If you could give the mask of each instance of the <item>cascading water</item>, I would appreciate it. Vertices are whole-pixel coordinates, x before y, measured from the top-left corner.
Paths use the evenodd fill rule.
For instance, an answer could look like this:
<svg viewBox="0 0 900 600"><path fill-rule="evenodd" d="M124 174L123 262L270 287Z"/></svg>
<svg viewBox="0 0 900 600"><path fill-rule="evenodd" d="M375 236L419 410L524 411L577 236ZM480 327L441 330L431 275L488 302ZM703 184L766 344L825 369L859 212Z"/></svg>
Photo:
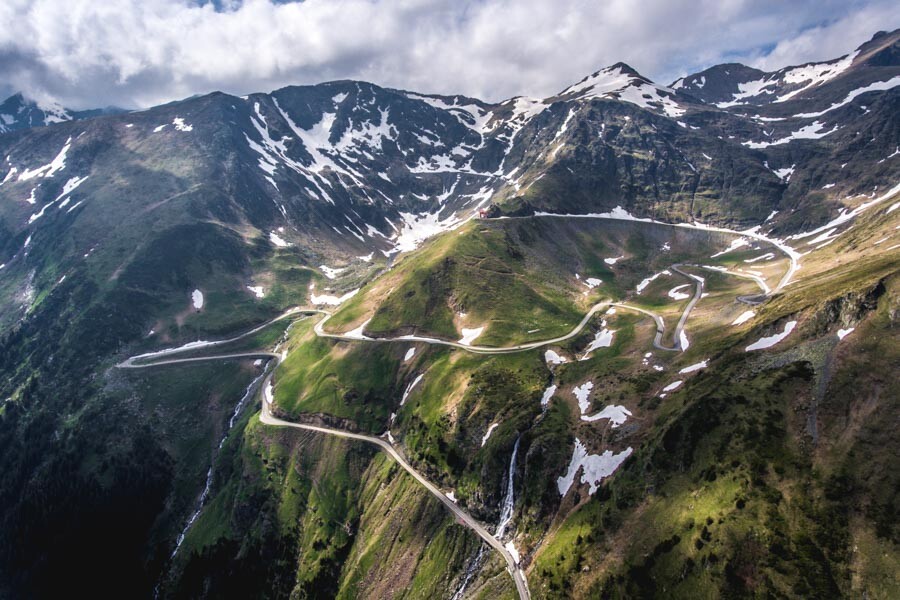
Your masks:
<svg viewBox="0 0 900 600"><path fill-rule="evenodd" d="M501 541L508 525L512 518L515 501L514 492L514 484L515 464L520 441L520 437L517 437L509 465L508 474L507 490L501 510L500 519L494 536Z"/></svg>
<svg viewBox="0 0 900 600"><path fill-rule="evenodd" d="M213 473L213 466L211 465L207 473L205 485L198 502L196 510L192 513L181 533L178 535L175 548L170 556L171 559L176 555L185 538L187 533L199 516L208 498L211 488ZM251 396L256 385L263 377L266 374L267 370L263 368L263 372L254 379L247 387L244 394L240 400L236 405L227 427L218 445L218 449L222 448L229 434L247 401Z"/></svg>
<svg viewBox="0 0 900 600"><path fill-rule="evenodd" d="M514 483L515 465L521 437L517 437L509 465L506 494L501 505L500 518L494 534L497 539L501 541L512 518L515 503L514 490ZM451 600L460 600L472 579L480 568L484 557L486 546L482 543L476 555L467 567L462 583L453 596Z"/></svg>

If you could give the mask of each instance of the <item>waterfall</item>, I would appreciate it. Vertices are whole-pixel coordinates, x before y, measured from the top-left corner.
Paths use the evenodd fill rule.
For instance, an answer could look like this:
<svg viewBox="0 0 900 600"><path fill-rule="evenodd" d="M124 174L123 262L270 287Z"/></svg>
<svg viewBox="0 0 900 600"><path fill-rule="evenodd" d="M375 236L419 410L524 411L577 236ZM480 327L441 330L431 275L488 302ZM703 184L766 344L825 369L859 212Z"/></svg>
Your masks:
<svg viewBox="0 0 900 600"><path fill-rule="evenodd" d="M507 488L501 511L499 522L495 532L495 537L501 540L505 533L508 525L512 518L515 501L514 492L514 482L515 464L520 441L520 437L517 437L509 465Z"/></svg>
<svg viewBox="0 0 900 600"><path fill-rule="evenodd" d="M175 548L170 556L171 559L176 555L185 538L187 533L199 516L208 498L211 488L213 477L213 466L211 465L207 473L205 486L198 501L196 509L191 515L181 533L178 535ZM222 448L229 434L247 401L251 396L256 385L266 373L268 369L263 369L262 373L252 380L246 389L244 394L240 400L236 405L218 446L219 451Z"/></svg>
<svg viewBox="0 0 900 600"><path fill-rule="evenodd" d="M515 465L521 437L517 437L509 464L507 486L506 493L502 502L500 517L494 536L501 541L512 518L515 501L514 492L514 481ZM460 600L472 579L480 568L483 561L486 545L482 543L477 554L467 567L462 583L450 600Z"/></svg>

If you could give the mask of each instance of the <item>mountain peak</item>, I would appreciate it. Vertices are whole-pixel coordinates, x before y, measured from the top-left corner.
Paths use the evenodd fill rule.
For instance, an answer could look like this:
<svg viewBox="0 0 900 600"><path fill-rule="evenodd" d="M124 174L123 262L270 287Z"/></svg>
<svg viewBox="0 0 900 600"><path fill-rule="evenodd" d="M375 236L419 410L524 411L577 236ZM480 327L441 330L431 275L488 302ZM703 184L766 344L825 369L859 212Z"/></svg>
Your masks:
<svg viewBox="0 0 900 600"><path fill-rule="evenodd" d="M72 120L72 113L58 103L33 100L27 97L21 92L17 92L5 100L0 106L0 133Z"/></svg>

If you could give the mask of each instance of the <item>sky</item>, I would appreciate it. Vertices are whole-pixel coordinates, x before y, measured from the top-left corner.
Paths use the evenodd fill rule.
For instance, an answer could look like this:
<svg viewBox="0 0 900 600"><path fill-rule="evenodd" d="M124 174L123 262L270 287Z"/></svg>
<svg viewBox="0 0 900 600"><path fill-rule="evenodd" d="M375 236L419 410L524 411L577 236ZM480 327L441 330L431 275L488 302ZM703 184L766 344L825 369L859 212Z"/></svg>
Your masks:
<svg viewBox="0 0 900 600"><path fill-rule="evenodd" d="M541 97L552 95L600 68L621 61L661 84L720 62L741 62L767 70L834 58L853 50L876 32L900 27L900 13L894 0L311 0L293 2L270 0L3 0L0 4L0 93L18 91L38 100L56 100L73 109L108 106L140 108L216 90L241 94L338 79L360 79L381 85L428 93L459 94L495 101L518 95Z"/></svg>

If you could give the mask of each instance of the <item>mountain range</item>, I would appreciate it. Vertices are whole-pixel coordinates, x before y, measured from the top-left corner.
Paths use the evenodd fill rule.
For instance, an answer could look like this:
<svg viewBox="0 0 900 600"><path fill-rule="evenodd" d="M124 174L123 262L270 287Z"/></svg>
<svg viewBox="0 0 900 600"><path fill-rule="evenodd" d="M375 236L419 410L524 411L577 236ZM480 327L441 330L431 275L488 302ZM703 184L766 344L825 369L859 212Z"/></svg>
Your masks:
<svg viewBox="0 0 900 600"><path fill-rule="evenodd" d="M719 65L660 86L622 62L602 69L546 99L518 97L496 103L337 81L239 97L217 92L138 111L75 111L13 95L0 109L0 596L43 597L70 591L133 597L521 597L502 560L389 458L363 443L271 426L275 419L389 439L412 468L445 492L506 545L533 597L893 597L898 591L896 435L900 248L900 34L899 30L879 33L846 57L766 72L735 63ZM193 343L177 352L196 362L129 370L129 357ZM233 361L199 361L210 340L222 340ZM253 402L259 394L273 405L260 413ZM314 324L314 310L329 312L328 323Z"/></svg>

